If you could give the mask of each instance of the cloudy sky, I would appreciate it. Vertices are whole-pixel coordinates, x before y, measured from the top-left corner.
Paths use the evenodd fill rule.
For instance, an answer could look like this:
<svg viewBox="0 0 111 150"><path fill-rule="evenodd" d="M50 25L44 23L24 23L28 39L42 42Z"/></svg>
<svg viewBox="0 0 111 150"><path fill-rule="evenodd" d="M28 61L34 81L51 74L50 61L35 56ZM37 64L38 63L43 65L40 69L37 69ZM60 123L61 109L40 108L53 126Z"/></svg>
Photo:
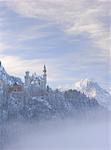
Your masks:
<svg viewBox="0 0 111 150"><path fill-rule="evenodd" d="M49 84L53 87L72 87L76 81L81 79L88 78L92 80L96 81L103 87L107 89L109 88L110 59L109 42L109 24L110 26L109 17L109 0L44 0L0 0L0 58L3 64L9 73L23 78L24 72L27 70L41 74L42 70L43 64L46 64L48 72L48 80Z"/></svg>

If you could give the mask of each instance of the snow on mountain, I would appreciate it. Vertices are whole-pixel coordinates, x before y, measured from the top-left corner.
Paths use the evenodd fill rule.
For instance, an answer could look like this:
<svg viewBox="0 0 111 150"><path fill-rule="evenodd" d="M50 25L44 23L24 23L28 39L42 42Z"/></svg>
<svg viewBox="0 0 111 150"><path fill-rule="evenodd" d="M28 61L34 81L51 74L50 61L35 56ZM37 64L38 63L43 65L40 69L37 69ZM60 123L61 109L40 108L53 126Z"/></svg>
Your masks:
<svg viewBox="0 0 111 150"><path fill-rule="evenodd" d="M100 113L107 113L106 109L105 109L99 105L97 101L98 100L101 104L108 105L110 104L109 101L111 97L108 93L98 86L98 84L87 80L81 80L80 82L76 83L76 90L58 91L60 90L49 90L45 91L45 93L40 96L36 95L31 95L32 91L32 88L28 88L20 92L16 91L9 93L8 94L6 86L3 87L5 88L1 88L3 86L0 86L1 89L0 92L0 123L4 120L18 119L22 120L26 119L27 120L35 119L39 120L44 119L49 119L60 118L71 117L71 116L75 118L80 116L84 118L89 116L89 114L96 116L97 116L97 112ZM11 85L15 83L22 84L22 83L21 79L13 76L11 76L5 71L4 67L0 64L0 85L5 84L6 85ZM93 100L93 98L97 98L97 99L97 100ZM83 93L78 92L79 91L83 91L81 92Z"/></svg>
<svg viewBox="0 0 111 150"><path fill-rule="evenodd" d="M10 85L15 83L15 82L19 84L23 84L22 83L21 79L17 77L11 76L7 73L2 65L0 65L0 80L4 81L5 83Z"/></svg>
<svg viewBox="0 0 111 150"><path fill-rule="evenodd" d="M98 103L103 106L109 109L110 111L111 109L111 95L105 90L98 85L98 83L91 81L87 79L82 79L76 83L75 84L75 88L76 90L82 92L80 93L84 93L87 97L92 98L93 98L97 99Z"/></svg>

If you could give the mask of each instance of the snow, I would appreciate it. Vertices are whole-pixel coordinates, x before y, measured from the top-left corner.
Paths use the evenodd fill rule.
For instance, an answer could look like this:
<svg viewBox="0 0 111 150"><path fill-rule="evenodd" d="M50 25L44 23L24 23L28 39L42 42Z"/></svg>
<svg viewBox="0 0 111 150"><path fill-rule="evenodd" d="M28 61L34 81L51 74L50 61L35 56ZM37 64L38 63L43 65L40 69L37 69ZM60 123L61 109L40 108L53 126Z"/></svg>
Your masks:
<svg viewBox="0 0 111 150"><path fill-rule="evenodd" d="M110 111L111 109L111 96L107 91L102 88L95 82L91 81L87 79L82 79L76 83L75 84L75 88L76 90L82 92L80 93L84 93L87 97L91 98L95 98L98 102L99 104L109 109Z"/></svg>
<svg viewBox="0 0 111 150"><path fill-rule="evenodd" d="M64 128L68 123L64 124L64 119L69 120L69 119L80 120L84 119L85 121L89 120L94 121L102 118L109 119L109 112L98 104L98 103L106 105L106 97L110 99L109 94L98 85L98 84L88 80L82 80L75 85L77 90L70 90L64 91L54 90L50 89L45 91L45 93L42 92L42 95L31 95L32 91L32 86L30 87L23 88L23 91L17 91L9 93L7 91L7 86L8 86L16 82L20 84L22 83L20 79L15 77L8 74L3 67L0 67L0 123L0 127L5 124L9 129L9 122L10 124L11 130L8 129L8 132L5 132L5 135L1 134L4 132L0 132L0 137L3 141L0 143L0 147L8 145L6 141L7 133L10 138L7 141L12 140L12 146L7 146L8 150L19 149L23 150L27 149L31 150L33 145L36 147L33 149L38 149L43 150L43 146L45 145L45 150L52 150L51 146L55 146L53 150L57 150L55 148L62 150L67 150L71 149L70 145L73 145L73 149L75 149L78 142L78 146L82 143L82 150L83 150L83 146L88 145L97 145L99 141L99 146L107 146L106 137L108 136L103 136L103 141L105 141L105 144L99 140L97 141L102 135L98 136L98 130L100 134L104 131L98 126L97 130L91 128L91 132L87 132L86 124L82 132L81 127L77 130L79 124L81 126L81 121L77 126L77 128L73 127L73 124L69 125L68 128ZM22 127L18 128L19 123L23 122L22 131L27 128L27 122L37 122L37 124L43 122L47 122L47 120L53 121L60 120L63 122L62 126L61 126L60 130L56 130L59 122L54 126L52 135L49 130L45 131L46 135L42 129L39 136L38 133L39 130L33 127L30 133L30 128L28 128L26 133L21 134L21 128ZM18 143L18 139L14 141L15 136L11 136L14 134L8 134L11 132L15 133L14 135L20 134L20 141ZM33 86L33 87L37 93L37 86ZM86 133L91 136L86 139L87 135L85 138ZM79 137L78 138L78 133L81 133ZM52 128L48 125L48 129ZM47 146L47 142L51 143ZM0 130L4 130L4 128L0 129ZM62 143L65 145L63 147ZM24 122L26 123L24 126ZM16 124L13 126L12 124ZM62 133L62 129L64 129ZM87 143L87 139L89 140ZM41 132L43 135L42 137ZM27 137L26 139L25 134ZM95 144L96 141L98 142ZM93 98L98 98L96 99Z"/></svg>
<svg viewBox="0 0 111 150"><path fill-rule="evenodd" d="M21 79L17 77L11 76L6 72L3 66L0 66L0 80L5 83L5 84L10 85L14 84L15 82L21 85L22 83Z"/></svg>
<svg viewBox="0 0 111 150"><path fill-rule="evenodd" d="M76 90L58 91L60 90L46 90L41 92L37 90L38 86L30 86L30 88L25 88L24 87L22 91L16 91L8 92L7 87L8 86L17 82L20 84L22 83L20 79L9 75L1 65L0 70L0 80L2 84L3 82L3 88L0 88L0 110L1 116L0 120L1 122L4 117L2 116L2 112L6 112L7 116L5 115L6 120L22 118L23 119L29 119L27 120L34 119L39 120L44 119L59 118L63 118L67 116L72 116L76 117L79 115L85 117L89 115L89 110L93 115L93 111L96 112L96 110L100 111L102 113L103 109L98 103L95 98L99 101L98 96L99 94L101 102L100 104L105 104L105 100L104 98L109 94L101 88L99 87L97 83L94 83L86 79L87 80L81 80L80 82L76 83ZM22 86L26 87L25 86L24 83ZM79 92L77 91L81 91L81 93Z"/></svg>

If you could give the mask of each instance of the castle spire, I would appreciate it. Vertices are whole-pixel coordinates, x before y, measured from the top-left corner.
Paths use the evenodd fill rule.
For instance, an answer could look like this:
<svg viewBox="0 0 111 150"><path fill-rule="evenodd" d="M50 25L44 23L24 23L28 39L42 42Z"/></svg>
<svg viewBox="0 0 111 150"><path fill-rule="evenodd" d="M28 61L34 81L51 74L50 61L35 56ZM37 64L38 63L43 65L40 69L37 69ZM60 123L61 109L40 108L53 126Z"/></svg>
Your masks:
<svg viewBox="0 0 111 150"><path fill-rule="evenodd" d="M43 84L44 90L46 90L47 78L47 73L46 66L44 64L43 74L44 72L43 77L44 83Z"/></svg>
<svg viewBox="0 0 111 150"><path fill-rule="evenodd" d="M43 73L46 74L47 70L46 71L46 66L44 65Z"/></svg>

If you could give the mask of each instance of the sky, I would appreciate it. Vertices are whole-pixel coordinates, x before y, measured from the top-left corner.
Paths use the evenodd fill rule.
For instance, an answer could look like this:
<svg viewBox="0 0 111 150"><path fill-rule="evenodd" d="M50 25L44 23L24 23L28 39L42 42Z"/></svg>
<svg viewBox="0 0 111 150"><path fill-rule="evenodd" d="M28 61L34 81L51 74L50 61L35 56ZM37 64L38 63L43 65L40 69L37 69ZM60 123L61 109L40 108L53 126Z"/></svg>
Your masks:
<svg viewBox="0 0 111 150"><path fill-rule="evenodd" d="M44 63L47 67L48 80L48 84L52 87L56 88L73 88L76 81L87 78L91 80L96 81L104 88L108 90L110 89L110 75L111 71L110 62L111 57L110 52L110 41L109 33L110 27L109 0L56 0L0 0L0 59L7 72L16 76L23 78L25 71L28 70L32 73L37 72L38 74L42 74L43 67Z"/></svg>

